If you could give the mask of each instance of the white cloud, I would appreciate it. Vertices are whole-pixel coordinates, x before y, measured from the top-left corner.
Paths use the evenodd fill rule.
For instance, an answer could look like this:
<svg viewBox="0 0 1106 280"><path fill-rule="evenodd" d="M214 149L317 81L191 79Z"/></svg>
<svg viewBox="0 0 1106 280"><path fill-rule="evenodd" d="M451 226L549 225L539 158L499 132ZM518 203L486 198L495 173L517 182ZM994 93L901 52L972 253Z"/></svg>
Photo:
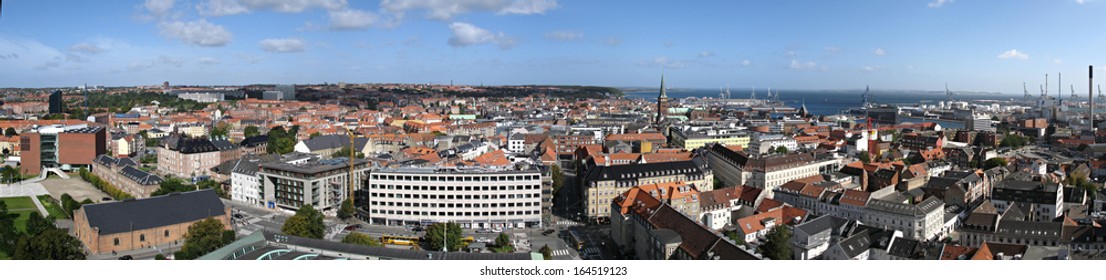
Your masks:
<svg viewBox="0 0 1106 280"><path fill-rule="evenodd" d="M867 66L863 67L863 70L866 72L874 72L885 69L885 67L881 65L874 65L872 66Z"/></svg>
<svg viewBox="0 0 1106 280"><path fill-rule="evenodd" d="M834 46L830 46L825 48L825 51L831 53L837 53L841 51L841 48Z"/></svg>
<svg viewBox="0 0 1106 280"><path fill-rule="evenodd" d="M448 40L449 45L455 47L463 47L473 45L489 43L494 43L505 49L512 47L517 43L515 39L501 32L496 33L483 29L471 24L462 22L455 22L449 25L452 35Z"/></svg>
<svg viewBox="0 0 1106 280"><path fill-rule="evenodd" d="M95 54L104 51L104 49L96 45L88 43L79 43L69 47L69 50L73 52L78 52L88 54Z"/></svg>
<svg viewBox="0 0 1106 280"><path fill-rule="evenodd" d="M638 63L638 65L655 67L658 66L666 68L670 68L677 69L686 67L687 65L683 62L679 60L669 58L664 56L660 56L653 59L649 61L642 61Z"/></svg>
<svg viewBox="0 0 1106 280"><path fill-rule="evenodd" d="M876 48L873 53L877 56L885 56L886 54L886 52L881 48Z"/></svg>
<svg viewBox="0 0 1106 280"><path fill-rule="evenodd" d="M305 44L301 39L289 38L283 38L281 39L265 39L260 42L262 49L267 52L280 52L284 53L291 52L302 52L306 49Z"/></svg>
<svg viewBox="0 0 1106 280"><path fill-rule="evenodd" d="M549 40L560 41L573 41L582 39L584 36L583 32L563 30L555 31L545 33L545 38Z"/></svg>
<svg viewBox="0 0 1106 280"><path fill-rule="evenodd" d="M206 65L215 65L220 63L219 59L212 57L200 57L198 60L199 63Z"/></svg>
<svg viewBox="0 0 1106 280"><path fill-rule="evenodd" d="M1061 64L1064 62L1060 59L1054 59L1051 61L1055 64Z"/></svg>
<svg viewBox="0 0 1106 280"><path fill-rule="evenodd" d="M148 11L155 15L162 15L169 11L174 5L174 0L145 0L144 6Z"/></svg>
<svg viewBox="0 0 1106 280"><path fill-rule="evenodd" d="M157 61L158 64L179 67L183 65L185 61L182 58L178 57L173 57L164 55L160 55Z"/></svg>
<svg viewBox="0 0 1106 280"><path fill-rule="evenodd" d="M536 14L542 14L546 11L556 8L557 4L556 0L385 0L380 3L381 8L401 18L409 11L425 10L426 16L432 19L447 20L457 15L470 12L493 12L499 14L519 14L523 15Z"/></svg>
<svg viewBox="0 0 1106 280"><path fill-rule="evenodd" d="M1078 4L1084 4L1091 1L1092 0L1076 0L1074 1Z"/></svg>
<svg viewBox="0 0 1106 280"><path fill-rule="evenodd" d="M48 61L44 63L39 65L34 68L36 70L46 70L59 67L60 65L58 62L54 61Z"/></svg>
<svg viewBox="0 0 1106 280"><path fill-rule="evenodd" d="M997 57L1001 59L1009 59L1013 58L1023 60L1027 60L1029 57L1027 53L1021 52L1016 49L1012 49L998 55Z"/></svg>
<svg viewBox="0 0 1106 280"><path fill-rule="evenodd" d="M329 10L336 10L344 8L347 6L346 0L209 0L196 6L200 14L206 16L222 16L248 13L259 10L265 10L288 13L297 13L314 8L319 8Z"/></svg>
<svg viewBox="0 0 1106 280"><path fill-rule="evenodd" d="M790 69L799 70L815 70L824 72L829 70L827 66L819 65L815 62L811 61L803 62L796 60L791 60L789 67Z"/></svg>
<svg viewBox="0 0 1106 280"><path fill-rule="evenodd" d="M185 22L179 21L158 23L158 26L163 36L179 39L183 42L199 46L212 47L224 46L232 40L233 35L222 26L213 24L203 19L196 21Z"/></svg>
<svg viewBox="0 0 1106 280"><path fill-rule="evenodd" d="M610 46L616 46L621 45L623 41L621 39L613 37L609 37L603 41L604 43Z"/></svg>
<svg viewBox="0 0 1106 280"><path fill-rule="evenodd" d="M746 59L740 63L741 66L746 67L751 66L752 64L752 62L750 60Z"/></svg>
<svg viewBox="0 0 1106 280"><path fill-rule="evenodd" d="M954 0L936 0L933 2L931 2L927 4L929 8L938 8L942 7L946 4L952 3L956 1Z"/></svg>
<svg viewBox="0 0 1106 280"><path fill-rule="evenodd" d="M697 57L702 58L710 57L714 57L716 54L712 52L708 51L703 51L698 54L697 53Z"/></svg>
<svg viewBox="0 0 1106 280"><path fill-rule="evenodd" d="M366 29L373 26L377 21L379 17L375 14L370 12L354 9L343 9L345 10L331 11L329 13L330 30L349 30Z"/></svg>
<svg viewBox="0 0 1106 280"><path fill-rule="evenodd" d="M138 72L150 69L156 66L156 63L153 61L134 61L129 64L127 68L129 71Z"/></svg>

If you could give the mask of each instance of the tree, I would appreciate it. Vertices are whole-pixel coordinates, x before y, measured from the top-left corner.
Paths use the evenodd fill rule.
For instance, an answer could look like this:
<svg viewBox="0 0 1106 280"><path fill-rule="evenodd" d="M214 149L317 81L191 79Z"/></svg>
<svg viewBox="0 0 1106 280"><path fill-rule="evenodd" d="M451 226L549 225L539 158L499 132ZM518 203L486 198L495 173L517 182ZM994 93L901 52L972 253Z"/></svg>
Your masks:
<svg viewBox="0 0 1106 280"><path fill-rule="evenodd" d="M66 230L54 228L51 228L35 236L25 236L18 241L19 245L16 249L13 255L13 259L22 260L84 260L86 257L83 250L81 242L77 239L69 235Z"/></svg>
<svg viewBox="0 0 1106 280"><path fill-rule="evenodd" d="M218 196L225 198L229 198L229 196L225 191L222 184L216 181L212 180L205 180L197 182L196 186L200 189L214 189Z"/></svg>
<svg viewBox="0 0 1106 280"><path fill-rule="evenodd" d="M505 247L511 245L511 241L509 236L505 233L500 233L497 237L495 241L497 247Z"/></svg>
<svg viewBox="0 0 1106 280"><path fill-rule="evenodd" d="M25 231L27 235L32 236L36 236L48 230L56 228L53 217L43 217L38 211L33 211L30 216L26 223Z"/></svg>
<svg viewBox="0 0 1106 280"><path fill-rule="evenodd" d="M865 164L870 163L871 160L868 152L864 151L859 156L859 160Z"/></svg>
<svg viewBox="0 0 1106 280"><path fill-rule="evenodd" d="M735 242L735 244L741 245L745 245L746 244L745 239L744 237L739 235L736 231L728 231L730 232L726 232L726 236L728 237Z"/></svg>
<svg viewBox="0 0 1106 280"><path fill-rule="evenodd" d="M552 260L553 255L552 257L553 252L551 248L550 248L548 244L545 244L539 251L543 256L544 260Z"/></svg>
<svg viewBox="0 0 1106 280"><path fill-rule="evenodd" d="M1005 158L996 157L986 160L984 163L984 165L983 169L985 170L1000 166L1005 166L1008 164Z"/></svg>
<svg viewBox="0 0 1106 280"><path fill-rule="evenodd" d="M552 176L553 192L556 193L563 187L564 183L564 174L559 166L553 163L551 172Z"/></svg>
<svg viewBox="0 0 1106 280"><path fill-rule="evenodd" d="M259 136L260 132L258 127L253 125L249 125L244 128L244 136L246 137L250 137Z"/></svg>
<svg viewBox="0 0 1106 280"><path fill-rule="evenodd" d="M5 136L10 137L18 135L17 131L12 127L7 127L9 128L5 129L4 134Z"/></svg>
<svg viewBox="0 0 1106 280"><path fill-rule="evenodd" d="M270 153L283 154L292 152L296 143L294 140L287 138L280 138L277 139L267 147L267 152Z"/></svg>
<svg viewBox="0 0 1106 280"><path fill-rule="evenodd" d="M9 255L13 255L18 241L21 235L15 227L14 225L15 219L19 216L16 214L9 213L6 203L2 200L0 200L0 252L3 252Z"/></svg>
<svg viewBox="0 0 1106 280"><path fill-rule="evenodd" d="M352 232L341 240L342 243L368 246L379 247L384 247L377 239L373 238L369 235L356 232Z"/></svg>
<svg viewBox="0 0 1106 280"><path fill-rule="evenodd" d="M229 123L221 122L214 127L212 129L210 133L212 137L226 137L229 135L230 125Z"/></svg>
<svg viewBox="0 0 1106 280"><path fill-rule="evenodd" d="M61 200L60 202L61 206L65 212L69 214L70 217L73 217L74 211L79 208L82 204L74 200L67 192L61 196Z"/></svg>
<svg viewBox="0 0 1106 280"><path fill-rule="evenodd" d="M160 183L160 188L150 195L153 196L158 196L173 193L186 192L195 190L195 187L191 185L186 185L184 181L180 179L176 178L168 178Z"/></svg>
<svg viewBox="0 0 1106 280"><path fill-rule="evenodd" d="M324 237L325 226L323 222L323 217L322 213L314 209L312 205L306 204L299 209L293 216L286 220L282 227L282 232L292 235L309 238L320 239Z"/></svg>
<svg viewBox="0 0 1106 280"><path fill-rule="evenodd" d="M226 230L223 222L210 217L199 222L197 222L188 227L188 232L184 235L185 243L181 250L175 254L176 259L185 260L198 258L226 245L233 242L233 231ZM231 239L227 241L226 234L228 231L231 235Z"/></svg>
<svg viewBox="0 0 1106 280"><path fill-rule="evenodd" d="M784 146L780 146L775 149L775 152L780 154L784 154L788 153L788 151L787 147Z"/></svg>
<svg viewBox="0 0 1106 280"><path fill-rule="evenodd" d="M348 198L342 202L339 209L337 214L340 219L348 219L352 217L356 214L356 210L353 203L352 199Z"/></svg>
<svg viewBox="0 0 1106 280"><path fill-rule="evenodd" d="M155 255L155 260L167 260L167 258L162 254L159 254Z"/></svg>
<svg viewBox="0 0 1106 280"><path fill-rule="evenodd" d="M1007 134L1000 143L1000 147L1010 147L1016 149L1025 145L1030 141L1026 137L1016 134Z"/></svg>
<svg viewBox="0 0 1106 280"><path fill-rule="evenodd" d="M448 246L448 251L459 251L462 246L462 231L459 225L455 223L436 223L427 227L426 234L426 238L429 243L428 245L429 250L436 251L442 251L443 243Z"/></svg>
<svg viewBox="0 0 1106 280"><path fill-rule="evenodd" d="M331 155L332 158L347 157L349 157L350 153L350 150L348 146L344 146L335 152ZM363 158L365 157L364 153L360 152L356 152L358 153L356 154L357 158Z"/></svg>
<svg viewBox="0 0 1106 280"><path fill-rule="evenodd" d="M767 241L760 248L763 256L775 260L788 260L792 258L790 243L790 241L792 234L790 228L785 225L777 225L767 234Z"/></svg>
<svg viewBox="0 0 1106 280"><path fill-rule="evenodd" d="M309 139L313 139L314 138L323 135L319 132L314 132L309 135Z"/></svg>

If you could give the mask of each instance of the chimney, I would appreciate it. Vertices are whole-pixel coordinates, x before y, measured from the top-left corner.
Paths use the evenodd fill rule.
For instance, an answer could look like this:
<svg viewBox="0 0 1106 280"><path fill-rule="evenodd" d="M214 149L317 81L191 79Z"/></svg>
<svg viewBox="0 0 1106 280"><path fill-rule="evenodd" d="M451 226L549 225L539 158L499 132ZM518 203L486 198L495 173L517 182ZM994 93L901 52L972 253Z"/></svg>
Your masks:
<svg viewBox="0 0 1106 280"><path fill-rule="evenodd" d="M1089 77L1088 90L1088 100L1089 104L1088 117L1092 132L1096 131L1097 127L1095 126L1094 119L1094 110L1095 102L1094 104L1093 85L1093 65L1089 65L1088 70Z"/></svg>

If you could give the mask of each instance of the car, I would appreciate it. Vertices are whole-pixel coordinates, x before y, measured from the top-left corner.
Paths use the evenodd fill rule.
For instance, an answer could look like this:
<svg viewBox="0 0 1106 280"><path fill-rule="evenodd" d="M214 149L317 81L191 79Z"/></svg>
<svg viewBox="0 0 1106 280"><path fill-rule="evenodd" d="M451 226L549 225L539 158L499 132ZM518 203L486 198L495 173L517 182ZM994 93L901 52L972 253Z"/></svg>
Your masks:
<svg viewBox="0 0 1106 280"><path fill-rule="evenodd" d="M117 258L120 260L133 260L133 256L129 255L124 255L124 256Z"/></svg>
<svg viewBox="0 0 1106 280"><path fill-rule="evenodd" d="M345 228L346 231L353 231L362 228L362 225L360 224L354 224L346 227Z"/></svg>
<svg viewBox="0 0 1106 280"><path fill-rule="evenodd" d="M555 232L555 230L551 229L547 229L549 230L546 230L541 233L543 236L547 236Z"/></svg>
<svg viewBox="0 0 1106 280"><path fill-rule="evenodd" d="M243 219L244 217L245 216L239 213L237 213L233 215L235 219Z"/></svg>
<svg viewBox="0 0 1106 280"><path fill-rule="evenodd" d="M110 197L102 197L101 202L111 201L114 200Z"/></svg>
<svg viewBox="0 0 1106 280"><path fill-rule="evenodd" d="M496 233L502 233L503 231L503 229L499 228L493 228L491 231L491 232Z"/></svg>

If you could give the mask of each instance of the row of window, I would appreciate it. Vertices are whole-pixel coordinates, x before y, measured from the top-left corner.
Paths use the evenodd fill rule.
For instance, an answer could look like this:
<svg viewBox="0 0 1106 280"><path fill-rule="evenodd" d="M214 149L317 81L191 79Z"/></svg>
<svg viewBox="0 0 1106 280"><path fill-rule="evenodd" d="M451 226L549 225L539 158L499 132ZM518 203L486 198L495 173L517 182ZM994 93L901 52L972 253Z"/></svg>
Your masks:
<svg viewBox="0 0 1106 280"><path fill-rule="evenodd" d="M436 216L459 217L479 217L500 216L531 215L540 214L540 211L526 210L528 211L503 211L481 212L462 212L440 211L401 211L391 210L371 209L369 213L376 214L420 216Z"/></svg>
<svg viewBox="0 0 1106 280"><path fill-rule="evenodd" d="M498 207L504 208L507 207L531 207L540 205L536 202L487 203L421 203L381 201L374 201L369 202L372 206L387 206L437 208L475 208L479 207L483 208Z"/></svg>
<svg viewBox="0 0 1106 280"><path fill-rule="evenodd" d="M539 185L522 185L500 186L422 186L400 185L392 185L370 184L370 189L391 190L425 191L502 191L525 190L536 190L542 187Z"/></svg>
<svg viewBox="0 0 1106 280"><path fill-rule="evenodd" d="M456 182L481 182L486 181L490 182L503 181L537 180L540 180L540 175L509 175L487 176L453 176L445 175L441 176L429 175L395 175L373 174L369 177L373 180L386 180L417 181L433 181Z"/></svg>
<svg viewBox="0 0 1106 280"><path fill-rule="evenodd" d="M140 234L139 237L139 241L141 242L145 242L146 240L145 234ZM114 238L113 240L113 244L116 246L120 245L120 241L119 238ZM169 230L164 230L164 237L169 237Z"/></svg>
<svg viewBox="0 0 1106 280"><path fill-rule="evenodd" d="M477 200L500 199L514 199L537 198L541 195L537 193L509 194L475 195L448 195L426 194L401 194L389 193L371 192L369 197L406 199L456 199Z"/></svg>

